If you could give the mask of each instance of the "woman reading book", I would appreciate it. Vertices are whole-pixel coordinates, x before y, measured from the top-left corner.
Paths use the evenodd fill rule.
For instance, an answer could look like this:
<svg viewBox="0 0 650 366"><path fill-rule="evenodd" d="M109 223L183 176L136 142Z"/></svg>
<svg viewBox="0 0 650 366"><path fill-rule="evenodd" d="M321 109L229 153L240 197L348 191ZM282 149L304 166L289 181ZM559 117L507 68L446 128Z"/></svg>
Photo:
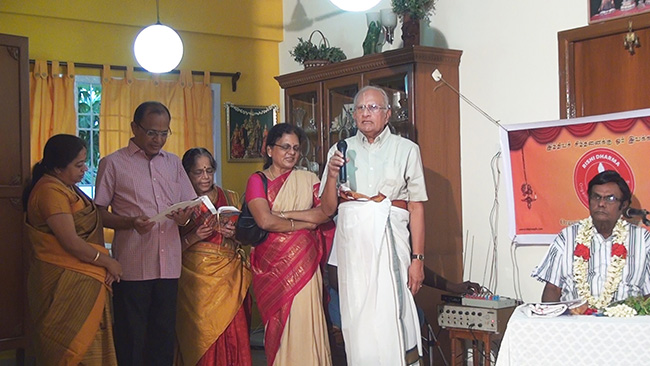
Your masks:
<svg viewBox="0 0 650 366"><path fill-rule="evenodd" d="M248 206L258 226L269 231L268 237L251 251L251 266L254 274L253 283L259 310L265 327L265 351L268 365L319 365L324 366L332 364L326 323L323 307L323 284L319 265L328 254L326 233L333 235L333 226L329 220L336 208L321 207L319 197L319 178L309 171L294 169L300 157L300 142L303 134L300 128L284 123L274 126L268 133L263 174L267 177L267 191L259 174L254 174L249 178L245 195ZM336 184L335 176L327 181ZM329 232L324 228L326 224L330 226Z"/></svg>
<svg viewBox="0 0 650 366"><path fill-rule="evenodd" d="M234 240L234 225L229 217L224 220L210 212L205 206L201 205L195 209L189 224L181 229L183 249L182 268L179 284L178 305L176 325L179 348L177 365L252 365L249 337L249 323L251 302L248 291L251 281L251 271L244 252ZM225 190L215 185L213 177L216 169L216 163L211 153L203 148L192 148L185 153L182 159L182 163L198 196L206 195L217 209L224 206L238 206L239 198L236 192Z"/></svg>

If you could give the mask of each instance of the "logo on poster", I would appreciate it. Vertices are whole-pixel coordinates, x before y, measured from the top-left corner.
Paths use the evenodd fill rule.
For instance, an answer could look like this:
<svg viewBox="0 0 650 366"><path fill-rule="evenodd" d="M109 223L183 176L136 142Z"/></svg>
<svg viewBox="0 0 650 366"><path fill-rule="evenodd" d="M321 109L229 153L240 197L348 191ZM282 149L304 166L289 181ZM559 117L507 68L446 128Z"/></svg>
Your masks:
<svg viewBox="0 0 650 366"><path fill-rule="evenodd" d="M594 176L605 170L612 170L617 171L626 182L630 188L632 194L635 189L635 184L634 175L630 166L623 156L614 150L607 148L598 148L586 152L576 163L574 170L574 187L577 195L581 203L588 208L589 204L588 192L588 183Z"/></svg>

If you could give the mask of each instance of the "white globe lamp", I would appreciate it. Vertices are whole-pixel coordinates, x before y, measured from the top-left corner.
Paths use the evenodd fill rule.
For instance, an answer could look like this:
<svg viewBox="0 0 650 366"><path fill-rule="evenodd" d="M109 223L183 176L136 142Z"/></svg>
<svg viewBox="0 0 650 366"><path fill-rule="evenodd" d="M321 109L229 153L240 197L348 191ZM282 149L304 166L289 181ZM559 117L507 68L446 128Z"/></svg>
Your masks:
<svg viewBox="0 0 650 366"><path fill-rule="evenodd" d="M330 0L334 5L343 10L356 12L365 11L377 5L381 0Z"/></svg>
<svg viewBox="0 0 650 366"><path fill-rule="evenodd" d="M182 59L183 55L183 43L178 33L171 28L167 26L157 23L144 28L137 36L134 43L134 53L137 61L143 68L152 73L165 73L170 71L177 67Z"/></svg>

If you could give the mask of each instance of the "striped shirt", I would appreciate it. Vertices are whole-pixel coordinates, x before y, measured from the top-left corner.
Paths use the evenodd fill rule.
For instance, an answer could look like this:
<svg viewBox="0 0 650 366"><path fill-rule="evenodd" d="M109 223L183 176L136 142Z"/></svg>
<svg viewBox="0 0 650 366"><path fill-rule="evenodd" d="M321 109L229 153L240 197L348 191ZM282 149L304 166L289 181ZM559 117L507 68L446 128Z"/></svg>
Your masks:
<svg viewBox="0 0 650 366"><path fill-rule="evenodd" d="M101 159L98 168L95 201L97 205L105 207L111 206L112 212L120 216L133 217L144 215L151 217L173 204L195 198L196 194L178 156L162 150L150 160L131 138L127 147L121 149ZM122 279L129 281L157 279L172 279L179 278L181 270L181 244L178 227L173 220L166 220L155 225L151 231L143 235L138 234L135 229L116 230L112 247L113 255L122 266L123 273Z"/></svg>
<svg viewBox="0 0 650 366"><path fill-rule="evenodd" d="M546 255L540 264L532 272L531 276L541 281L550 283L561 288L561 301L565 301L579 299L573 276L573 253L576 243L576 238L579 228L579 224L575 224L562 230L552 243ZM622 279L612 301L622 300L632 296L646 295L650 293L650 233L644 228L628 223L629 231L627 247L628 254L625 267L622 274ZM593 296L597 298L602 292L607 276L607 268L610 262L614 234L606 239L593 228L593 235L589 262L588 279Z"/></svg>

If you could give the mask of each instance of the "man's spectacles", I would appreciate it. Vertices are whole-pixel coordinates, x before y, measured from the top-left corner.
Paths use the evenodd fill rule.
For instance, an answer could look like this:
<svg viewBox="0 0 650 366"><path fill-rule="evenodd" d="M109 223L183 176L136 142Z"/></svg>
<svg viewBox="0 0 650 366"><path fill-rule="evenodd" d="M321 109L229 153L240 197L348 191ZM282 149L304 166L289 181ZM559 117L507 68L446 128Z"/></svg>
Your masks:
<svg viewBox="0 0 650 366"><path fill-rule="evenodd" d="M381 110L386 110L389 108L375 104L368 104L366 105L359 105L355 106L355 111L358 112L362 112L365 108L369 112L375 114L373 113L377 113Z"/></svg>
<svg viewBox="0 0 650 366"><path fill-rule="evenodd" d="M170 129L163 131L156 130L152 129L146 129L143 127L138 123L135 124L142 129L145 133L147 137L152 138L158 136L162 138L167 138L170 134L171 136L172 132L171 129Z"/></svg>
<svg viewBox="0 0 650 366"><path fill-rule="evenodd" d="M590 201L596 203L600 203L598 202L602 201L606 204L613 204L620 201L622 200L613 195L609 195L605 196L604 197L594 193L592 193L589 197Z"/></svg>
<svg viewBox="0 0 650 366"><path fill-rule="evenodd" d="M212 176L215 172L216 170L213 168L207 168L203 169L198 169L190 171L190 173L194 176L199 177L203 175L204 173L208 175L208 176Z"/></svg>
<svg viewBox="0 0 650 366"><path fill-rule="evenodd" d="M283 151L286 152L290 150L291 149L296 152L299 153L300 151L300 146L298 145L291 146L290 144L276 145L278 144L271 144L268 146L274 146L279 148Z"/></svg>

